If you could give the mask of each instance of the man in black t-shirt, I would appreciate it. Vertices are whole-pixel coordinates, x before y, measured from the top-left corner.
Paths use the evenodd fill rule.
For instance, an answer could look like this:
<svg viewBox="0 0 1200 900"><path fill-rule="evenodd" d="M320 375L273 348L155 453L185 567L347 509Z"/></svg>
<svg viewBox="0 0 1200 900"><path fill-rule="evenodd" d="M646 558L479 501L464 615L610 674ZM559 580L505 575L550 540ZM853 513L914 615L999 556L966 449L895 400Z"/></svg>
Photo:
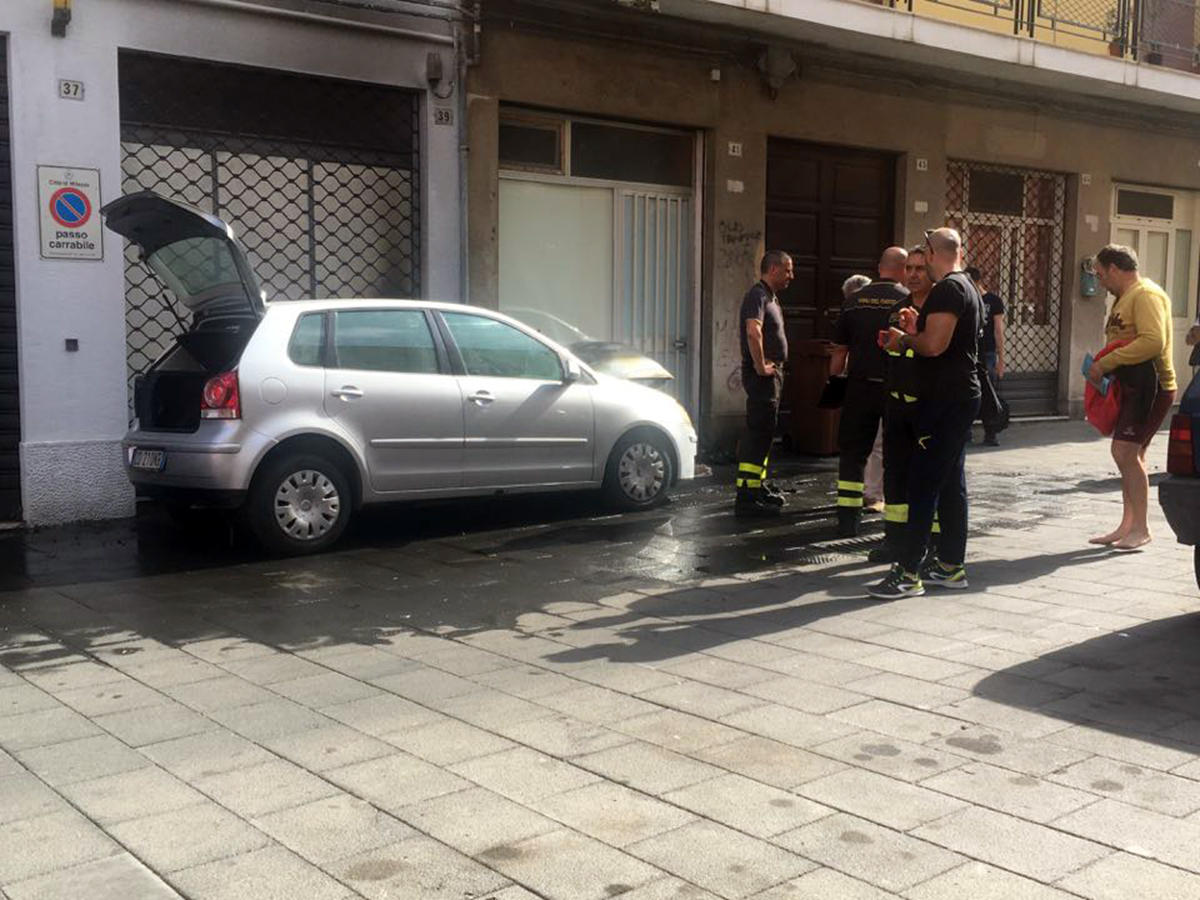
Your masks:
<svg viewBox="0 0 1200 900"><path fill-rule="evenodd" d="M742 382L747 395L746 410L746 427L739 445L735 511L737 515L777 515L784 502L781 494L771 489L767 481L769 455L777 426L784 367L788 353L782 313L777 294L789 285L793 276L793 263L788 255L779 251L769 251L760 264L761 279L744 295L739 314L739 332L742 361Z"/></svg>
<svg viewBox="0 0 1200 900"><path fill-rule="evenodd" d="M902 284L907 254L902 247L889 247L883 252L878 265L879 278L852 294L837 323L832 371L838 373L845 371L848 381L840 418L838 442L840 456L837 490L838 536L857 537L864 504L864 471L877 437L884 410L885 355L879 343L879 333L888 329L893 308L909 296Z"/></svg>
<svg viewBox="0 0 1200 900"><path fill-rule="evenodd" d="M964 467L967 438L980 406L981 389L977 371L979 331L982 325L982 298L972 281L962 271L962 241L956 230L944 228L926 232L929 274L936 282L920 311L906 310L901 315L901 328L892 328L886 350L901 352L915 350L918 397L918 438L909 480L909 519L903 554L883 581L868 588L871 595L884 600L924 594L926 583L951 588L967 587L964 563L967 538L968 508ZM939 558L922 567L936 511L940 521Z"/></svg>

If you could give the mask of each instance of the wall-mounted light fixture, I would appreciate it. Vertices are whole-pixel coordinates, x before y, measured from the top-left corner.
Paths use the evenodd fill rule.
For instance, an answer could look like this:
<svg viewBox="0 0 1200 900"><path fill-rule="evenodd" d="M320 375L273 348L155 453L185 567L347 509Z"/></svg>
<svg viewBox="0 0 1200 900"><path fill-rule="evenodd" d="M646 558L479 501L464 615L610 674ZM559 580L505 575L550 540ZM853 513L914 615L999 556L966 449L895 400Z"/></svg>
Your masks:
<svg viewBox="0 0 1200 900"><path fill-rule="evenodd" d="M446 83L445 73L441 54L435 51L431 51L427 54L425 78L429 88L434 97L444 100L449 98L453 94L454 86L451 82L444 92L439 92L439 86Z"/></svg>
<svg viewBox="0 0 1200 900"><path fill-rule="evenodd" d="M65 37L67 32L67 27L72 17L72 0L53 0L53 13L51 23L51 34L56 37Z"/></svg>

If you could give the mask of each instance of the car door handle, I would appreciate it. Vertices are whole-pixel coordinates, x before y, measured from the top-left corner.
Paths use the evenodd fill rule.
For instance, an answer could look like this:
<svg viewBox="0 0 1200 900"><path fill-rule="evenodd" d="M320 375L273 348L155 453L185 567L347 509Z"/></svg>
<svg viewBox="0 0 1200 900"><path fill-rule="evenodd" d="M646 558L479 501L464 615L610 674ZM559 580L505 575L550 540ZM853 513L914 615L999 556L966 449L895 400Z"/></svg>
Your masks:
<svg viewBox="0 0 1200 900"><path fill-rule="evenodd" d="M346 401L359 399L364 396L364 392L360 389L356 387L347 385L331 392L332 396Z"/></svg>
<svg viewBox="0 0 1200 900"><path fill-rule="evenodd" d="M473 394L467 396L467 400L479 406L485 406L493 402L495 398L489 391L481 390Z"/></svg>

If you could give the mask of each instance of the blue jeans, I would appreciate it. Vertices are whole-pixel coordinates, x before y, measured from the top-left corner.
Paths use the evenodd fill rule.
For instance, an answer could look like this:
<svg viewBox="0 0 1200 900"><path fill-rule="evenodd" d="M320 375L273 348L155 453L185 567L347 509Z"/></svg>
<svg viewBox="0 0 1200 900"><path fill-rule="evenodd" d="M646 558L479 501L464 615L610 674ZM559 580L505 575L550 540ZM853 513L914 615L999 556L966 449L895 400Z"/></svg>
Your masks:
<svg viewBox="0 0 1200 900"><path fill-rule="evenodd" d="M968 523L968 499L964 468L967 443L972 425L980 410L980 398L974 397L967 400L920 400L917 414L917 447L911 464L908 489L909 515L905 551L900 561L906 571L916 573L926 553L936 510L940 528L938 548L939 558L947 564L960 565L965 561Z"/></svg>

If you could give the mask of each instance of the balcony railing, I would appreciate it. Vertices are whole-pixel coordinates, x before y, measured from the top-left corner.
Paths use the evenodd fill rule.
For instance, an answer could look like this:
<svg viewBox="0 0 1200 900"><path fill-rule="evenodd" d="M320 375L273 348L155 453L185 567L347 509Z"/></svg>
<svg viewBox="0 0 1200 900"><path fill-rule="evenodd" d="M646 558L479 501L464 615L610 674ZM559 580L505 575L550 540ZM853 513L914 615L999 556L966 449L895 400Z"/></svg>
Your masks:
<svg viewBox="0 0 1200 900"><path fill-rule="evenodd" d="M948 19L1089 51L1200 74L1200 0L873 0L881 5L939 18Z"/></svg>

